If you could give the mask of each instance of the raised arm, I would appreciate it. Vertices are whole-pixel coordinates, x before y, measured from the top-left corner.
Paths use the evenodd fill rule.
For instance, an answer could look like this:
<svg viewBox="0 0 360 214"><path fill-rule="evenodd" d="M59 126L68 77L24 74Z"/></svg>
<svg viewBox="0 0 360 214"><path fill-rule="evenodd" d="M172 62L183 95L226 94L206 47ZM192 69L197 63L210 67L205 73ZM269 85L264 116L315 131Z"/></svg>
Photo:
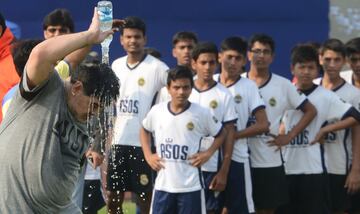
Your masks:
<svg viewBox="0 0 360 214"><path fill-rule="evenodd" d="M92 45L90 44L91 45L87 45L82 48L75 51L69 54L65 57L65 60L70 64L71 70L74 70L86 57L91 50L92 49ZM114 19L113 22L113 27L112 25L113 30L114 30L118 31L120 26L124 25L125 21L123 20L118 19Z"/></svg>
<svg viewBox="0 0 360 214"><path fill-rule="evenodd" d="M101 43L107 36L113 33L113 30L102 32L100 30L99 21L96 9L95 7L91 25L90 24L89 30L77 33L58 36L50 39L46 40L35 47L32 52L27 63L26 68L27 82L30 89L38 85L47 80L52 72L57 61L63 59L67 55L79 49L89 45Z"/></svg>

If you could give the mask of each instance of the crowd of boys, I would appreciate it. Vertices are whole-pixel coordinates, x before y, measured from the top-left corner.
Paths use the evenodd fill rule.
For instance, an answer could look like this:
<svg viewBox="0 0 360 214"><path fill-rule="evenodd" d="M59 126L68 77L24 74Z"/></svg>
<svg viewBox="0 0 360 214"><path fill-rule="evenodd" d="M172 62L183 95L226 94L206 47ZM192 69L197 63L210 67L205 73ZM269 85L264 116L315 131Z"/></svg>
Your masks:
<svg viewBox="0 0 360 214"><path fill-rule="evenodd" d="M94 213L106 202L108 213L123 213L122 206L126 192L133 192L139 213L195 213L248 213L273 214L360 213L360 80L360 38L354 38L345 44L337 39L327 39L318 48L311 43L296 44L291 52L291 73L297 79L294 83L269 70L275 56L275 41L267 34L254 34L246 41L243 37L233 36L224 39L219 46L211 42L199 42L195 32L181 31L174 35L172 53L178 64L170 68L156 56L146 50L146 25L139 17L131 16L121 20L115 20L113 30L100 32L96 8L91 25L87 31L75 33L71 18L66 10L55 11L44 20L44 41L21 41L14 44L12 49L18 80L5 90L12 89L2 98L4 118L0 126L0 170L3 176L0 182L0 213ZM93 46L118 30L120 31L120 43L127 54L113 61L111 66L101 64L96 60L81 63ZM97 142L98 137L89 135L89 118L108 114L107 109L112 109L111 127L99 127L105 137ZM83 201L84 176L91 171L90 164L96 169L103 161L101 186L99 170L92 172L97 183L91 183L90 188L96 186L97 192L85 188ZM89 190L102 204L98 207L88 200ZM97 145L106 142L105 151L101 151ZM1 25L1 36L6 32L6 25ZM116 102L106 102L106 93ZM351 70L342 72L346 64ZM87 156L88 167L83 163Z"/></svg>

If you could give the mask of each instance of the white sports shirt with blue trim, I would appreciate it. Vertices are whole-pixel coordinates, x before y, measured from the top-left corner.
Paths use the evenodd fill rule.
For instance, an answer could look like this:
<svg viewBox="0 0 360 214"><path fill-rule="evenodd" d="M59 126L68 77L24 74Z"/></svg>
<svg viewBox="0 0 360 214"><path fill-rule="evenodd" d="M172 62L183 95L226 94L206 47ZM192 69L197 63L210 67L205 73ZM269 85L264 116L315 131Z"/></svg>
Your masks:
<svg viewBox="0 0 360 214"><path fill-rule="evenodd" d="M260 94L266 105L266 112L270 125L270 134L279 135L279 129L282 117L287 110L297 109L302 107L302 104L306 102L306 96L299 93L294 85L287 79L275 74L271 73L270 74L269 80L261 86L259 88ZM269 136L265 134L249 138L248 140L250 151L251 168L260 168L277 167L282 165L281 153L278 151L276 146L271 147L268 143L273 138ZM254 121L253 117L248 120L250 124ZM246 77L247 73L241 74Z"/></svg>
<svg viewBox="0 0 360 214"><path fill-rule="evenodd" d="M199 90L194 87L190 96L188 100L210 110L211 114L215 116L218 120L224 124L227 123L235 123L237 119L234 103L231 93L222 85L216 82L215 81L215 85L206 90L202 91ZM211 172L217 172L219 167L219 156L220 150L212 155L212 157L200 168L204 171ZM205 151L210 147L213 142L213 137L205 137L201 142L201 151Z"/></svg>
<svg viewBox="0 0 360 214"><path fill-rule="evenodd" d="M127 63L127 55L116 60L112 64L112 68L117 76L120 80L120 95L116 107L116 111L117 117L115 123L114 136L112 144L136 146L140 147L139 132L142 120L143 120L150 109L152 105L156 92L166 85L168 67L161 61L150 55L147 55L141 62L132 68L129 67Z"/></svg>
<svg viewBox="0 0 360 214"><path fill-rule="evenodd" d="M231 85L227 87L231 94L235 104L235 111L237 114L238 119L237 120L236 127L237 131L244 130L247 126L248 118L260 109L265 108L265 104L260 95L258 88L254 82L246 78L239 76L239 79ZM247 138L235 140L232 156L232 160L234 161L243 163L248 161L249 155L248 147L247 142ZM213 78L217 81L219 81L220 74L216 74Z"/></svg>
<svg viewBox="0 0 360 214"><path fill-rule="evenodd" d="M340 130L335 132L331 132L327 134L324 146L325 152L325 161L328 172L332 174L346 175L350 167L352 158L352 134L351 129L346 129L344 130ZM354 86L346 82L345 82L338 87L332 90L336 94L343 100L350 104L358 110L360 109L360 90ZM320 78L315 81L321 83Z"/></svg>
<svg viewBox="0 0 360 214"><path fill-rule="evenodd" d="M287 145L284 154L286 174L319 174L324 172L324 168L323 155L318 142L312 145L309 143L312 142L322 126L328 121L339 121L351 107L350 104L343 101L334 93L320 86L317 86L308 96L308 98L312 104L317 108L317 115L303 131L291 141L289 145ZM285 116L283 120L285 126L286 132L290 131L298 122L303 115L303 112L299 110L291 110L286 112Z"/></svg>
<svg viewBox="0 0 360 214"><path fill-rule="evenodd" d="M153 134L157 153L163 160L164 167L158 173L155 182L155 190L159 190L174 193L190 192L199 190L203 188L203 184L200 169L191 165L188 158L199 151L201 138L205 136L216 136L220 133L222 126L221 122L216 119L208 110L194 103L190 104L187 109L180 113L176 114L171 111L169 106L169 102L163 102L154 106L147 115L142 124L145 129Z"/></svg>

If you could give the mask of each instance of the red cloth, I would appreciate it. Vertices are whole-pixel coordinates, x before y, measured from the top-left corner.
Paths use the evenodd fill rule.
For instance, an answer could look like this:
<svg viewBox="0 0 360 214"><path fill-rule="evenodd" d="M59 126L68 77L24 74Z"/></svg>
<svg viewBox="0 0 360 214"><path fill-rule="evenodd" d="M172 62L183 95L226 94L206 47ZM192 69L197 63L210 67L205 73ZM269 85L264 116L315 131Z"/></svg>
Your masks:
<svg viewBox="0 0 360 214"><path fill-rule="evenodd" d="M6 92L19 82L20 79L16 71L16 70L11 53L11 42L13 41L14 37L9 28L6 28L5 32L4 33L0 39L0 123L2 120L2 109L1 109L3 97L5 96Z"/></svg>

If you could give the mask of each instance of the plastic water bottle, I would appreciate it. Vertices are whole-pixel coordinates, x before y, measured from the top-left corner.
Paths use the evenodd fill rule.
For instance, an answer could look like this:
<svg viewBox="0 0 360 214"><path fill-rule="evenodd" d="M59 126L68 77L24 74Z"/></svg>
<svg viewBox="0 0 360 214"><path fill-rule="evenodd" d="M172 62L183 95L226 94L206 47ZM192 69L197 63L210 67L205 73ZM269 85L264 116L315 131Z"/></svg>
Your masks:
<svg viewBox="0 0 360 214"><path fill-rule="evenodd" d="M106 31L112 29L113 13L112 14L113 9L111 1L99 1L97 5L97 10L99 15L100 25L100 30L102 31ZM102 63L110 64L109 63L109 47L113 37L114 36L110 35L101 43L102 51Z"/></svg>

